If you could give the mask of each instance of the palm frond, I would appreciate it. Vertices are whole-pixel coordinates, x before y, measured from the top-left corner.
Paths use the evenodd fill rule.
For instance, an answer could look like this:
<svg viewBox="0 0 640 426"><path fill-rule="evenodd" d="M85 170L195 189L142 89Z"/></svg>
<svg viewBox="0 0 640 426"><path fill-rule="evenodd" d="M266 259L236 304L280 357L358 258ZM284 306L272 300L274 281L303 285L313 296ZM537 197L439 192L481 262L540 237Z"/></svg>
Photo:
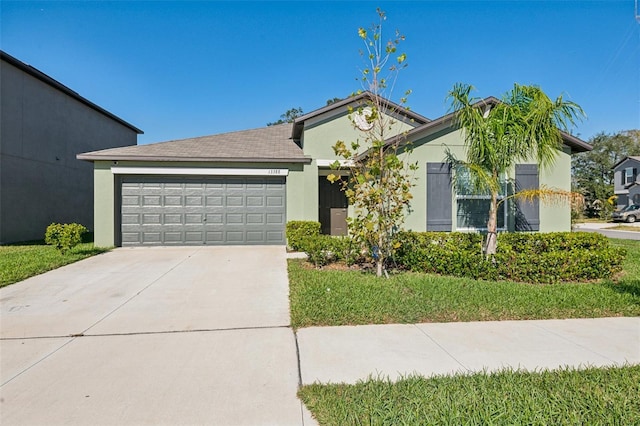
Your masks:
<svg viewBox="0 0 640 426"><path fill-rule="evenodd" d="M578 209L584 207L584 196L577 192L569 191L558 188L542 185L536 189L525 189L502 199L498 203L502 203L509 199L532 203L537 200L546 205L568 205Z"/></svg>

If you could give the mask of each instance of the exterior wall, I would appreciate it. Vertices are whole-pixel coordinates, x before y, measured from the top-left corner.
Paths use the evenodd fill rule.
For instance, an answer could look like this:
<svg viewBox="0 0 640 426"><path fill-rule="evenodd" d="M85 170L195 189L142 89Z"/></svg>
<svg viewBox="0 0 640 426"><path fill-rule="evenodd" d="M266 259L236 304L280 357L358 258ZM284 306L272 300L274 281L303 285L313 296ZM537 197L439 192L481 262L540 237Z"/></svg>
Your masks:
<svg viewBox="0 0 640 426"><path fill-rule="evenodd" d="M319 202L318 195L318 183L319 169L317 160L330 160L343 159L337 157L332 148L337 141L341 140L348 144L357 141L363 141L365 136L363 132L356 129L348 116L347 108L345 106L343 111L337 115L316 117L306 122L301 142L304 154L313 159L311 165L305 167L302 177L304 188L300 219L318 221ZM405 122L398 120L388 134L389 137L411 129L415 127L415 123Z"/></svg>
<svg viewBox="0 0 640 426"><path fill-rule="evenodd" d="M118 244L117 237L119 233L119 178L111 170L112 166L123 167L150 167L157 168L157 175L161 175L173 168L188 168L192 169L205 168L246 169L289 169L289 174L286 179L287 190L286 195L287 199L286 220L308 220L303 215L303 209L305 198L304 182L301 178L304 174L305 165L296 163L291 164L273 163L213 163L199 162L195 163L179 162L139 162L119 161L115 164L110 161L94 161L94 225L95 233L94 237L95 245L101 247L110 247ZM243 175L240 171L237 175Z"/></svg>
<svg viewBox="0 0 640 426"><path fill-rule="evenodd" d="M447 147L453 154L462 159L465 155L464 142L462 131L443 128L424 138L414 141L414 150L409 160L418 163L419 167L416 184L412 191L413 198L411 206L413 211L406 217L405 228L416 231L425 231L427 222L426 211L427 198L426 167L426 162L444 162ZM571 191L571 160L570 153L568 149L560 153L553 168L540 171L539 181L541 185ZM546 232L571 231L570 210L569 205L559 204L555 205L540 203L540 232ZM453 229L455 230L457 219L455 197L455 190L453 194L454 200L452 214ZM508 229L513 230L514 218L508 216L507 223ZM508 177L513 179L516 175L513 169ZM535 164L535 162L527 162L526 164Z"/></svg>
<svg viewBox="0 0 640 426"><path fill-rule="evenodd" d="M77 153L137 144L136 132L78 101L8 63L2 61L0 71L1 100L0 133L0 243L43 239L46 227L53 222L79 222L91 229L93 225L93 191L92 164L75 159Z"/></svg>
<svg viewBox="0 0 640 426"><path fill-rule="evenodd" d="M540 202L540 232L550 232L571 231L571 210L570 205L563 203L557 203L553 204ZM570 151L565 151L560 153L556 159L555 164L552 168L540 170L540 185L545 185L552 188L561 189L567 191L571 191L571 160Z"/></svg>

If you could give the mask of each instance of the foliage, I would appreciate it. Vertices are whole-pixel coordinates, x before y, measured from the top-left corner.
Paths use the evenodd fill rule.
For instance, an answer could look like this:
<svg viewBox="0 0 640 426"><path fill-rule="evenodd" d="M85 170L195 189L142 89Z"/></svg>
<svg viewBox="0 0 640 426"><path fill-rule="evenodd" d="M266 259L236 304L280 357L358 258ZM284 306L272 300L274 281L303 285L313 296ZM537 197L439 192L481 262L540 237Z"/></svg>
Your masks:
<svg viewBox="0 0 640 426"><path fill-rule="evenodd" d="M321 267L331 263L340 262L344 262L347 266L351 266L361 259L359 247L351 237L347 236L311 235L303 237L300 245L302 250L307 254L309 261L317 267Z"/></svg>
<svg viewBox="0 0 640 426"><path fill-rule="evenodd" d="M562 96L552 101L539 87L514 84L513 88L503 96L500 102L490 103L471 97L471 91L475 89L470 85L458 83L451 90L448 97L455 115L455 121L464 131L466 157L464 161L457 159L451 152L447 152L447 161L457 169L468 169L472 184L478 194L491 194L491 200L487 227L488 231L484 249L488 257L495 255L497 244L497 230L498 198L501 185L500 180L519 162L535 159L541 168L552 166L562 146L561 130L568 131L584 114L579 105L563 100Z"/></svg>
<svg viewBox="0 0 640 426"><path fill-rule="evenodd" d="M397 32L391 40L383 42L382 25L387 16L378 8L379 22L369 30L359 28L358 33L366 48L361 52L366 64L360 79L363 88L369 94L357 108L349 107L349 116L354 126L362 135L362 140L357 140L348 144L339 140L333 148L336 155L348 164L351 176L343 181L343 188L350 204L354 206L354 215L348 218L349 233L375 263L377 276L382 276L386 261L393 255L393 235L402 225L412 197L410 191L413 185L413 174L417 166L406 162L402 154L408 155L410 150L405 148L405 138L394 115L403 113L395 109L383 97L390 98L398 73L407 66L406 54L398 52L398 47L405 37ZM342 178L332 173L328 178L332 183ZM400 105L406 105L408 90L400 101ZM332 166L335 170L342 165L337 160Z"/></svg>
<svg viewBox="0 0 640 426"><path fill-rule="evenodd" d="M397 237L401 244L396 259L399 264L408 269L414 271L481 279L498 280L508 280L533 283L551 283L592 280L609 278L620 271L625 255L625 249L611 247L607 238L601 234L576 232L562 233L502 233L498 235L499 247L493 259L485 259L480 248L480 234L427 232L425 233L402 233Z"/></svg>
<svg viewBox="0 0 640 426"><path fill-rule="evenodd" d="M286 225L286 235L288 246L293 250L299 250L303 249L302 244L303 240L307 237L319 235L321 226L320 222L310 221L289 221Z"/></svg>
<svg viewBox="0 0 640 426"><path fill-rule="evenodd" d="M379 378L359 382L354 385L342 384L315 384L303 386L298 394L320 425L370 424L375 425L397 424L402 425L424 424L438 425L605 425L640 424L640 366L626 366L620 367L575 369L567 367L556 371L529 372L506 370L494 373L483 372L458 376L438 376L430 378L410 376L395 382Z"/></svg>
<svg viewBox="0 0 640 426"><path fill-rule="evenodd" d="M36 243L0 246L0 287L24 280L28 278L86 258L109 250L105 248L95 248L92 243L80 244L67 252L63 255L61 251L40 241Z"/></svg>
<svg viewBox="0 0 640 426"><path fill-rule="evenodd" d="M335 97L330 99L329 98L326 102L326 105L331 105L344 99L336 97Z"/></svg>
<svg viewBox="0 0 640 426"><path fill-rule="evenodd" d="M53 223L47 227L45 235L45 242L50 245L54 246L63 254L82 242L82 235L89 231L87 228L80 224L75 223L67 224L63 224Z"/></svg>
<svg viewBox="0 0 640 426"><path fill-rule="evenodd" d="M535 285L505 281L480 280L411 272L392 273L389 280L382 281L371 275L355 270L313 269L301 260L289 260L291 324L295 327L328 326L367 324L479 321L614 317L613 316L640 316L640 241L626 240L613 240L612 245L629 251L623 265L623 273L614 281L570 283L559 285ZM459 235L458 242L478 251L481 240ZM562 248L561 237L548 242Z"/></svg>
<svg viewBox="0 0 640 426"><path fill-rule="evenodd" d="M608 219L613 209L613 205L609 200L614 191L614 173L613 166L627 156L640 155L640 129L609 134L603 132L596 135L589 140L594 150L572 156L572 172L574 189L584 195L586 203L586 213L588 217L599 217L603 219Z"/></svg>
<svg viewBox="0 0 640 426"><path fill-rule="evenodd" d="M267 123L267 126L271 126L283 124L288 123L294 123L295 119L303 115L303 111L301 107L295 108L295 107L288 110L284 113L280 115L280 119L274 122Z"/></svg>

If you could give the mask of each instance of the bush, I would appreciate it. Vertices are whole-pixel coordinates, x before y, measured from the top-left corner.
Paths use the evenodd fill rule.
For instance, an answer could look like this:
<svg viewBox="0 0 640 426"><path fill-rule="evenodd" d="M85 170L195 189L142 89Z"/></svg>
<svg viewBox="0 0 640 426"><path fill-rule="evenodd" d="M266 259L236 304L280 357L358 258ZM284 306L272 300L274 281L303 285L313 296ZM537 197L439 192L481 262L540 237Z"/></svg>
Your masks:
<svg viewBox="0 0 640 426"><path fill-rule="evenodd" d="M88 231L88 229L82 225L77 223L63 224L53 223L46 228L45 239L46 244L54 246L63 254L77 245L82 242L82 235Z"/></svg>
<svg viewBox="0 0 640 426"><path fill-rule="evenodd" d="M304 251L302 244L307 237L318 236L320 232L321 223L313 221L291 221L286 223L286 237L289 248L293 250L300 250Z"/></svg>
<svg viewBox="0 0 640 426"><path fill-rule="evenodd" d="M620 270L626 253L624 249L611 247L607 238L603 235L592 233L502 233L498 235L498 249L493 259L486 260L481 251L483 235L475 233L404 232L397 235L399 246L396 256L396 262L404 268L415 271L491 280L510 280L523 282L548 283L567 281L579 281L609 278Z"/></svg>

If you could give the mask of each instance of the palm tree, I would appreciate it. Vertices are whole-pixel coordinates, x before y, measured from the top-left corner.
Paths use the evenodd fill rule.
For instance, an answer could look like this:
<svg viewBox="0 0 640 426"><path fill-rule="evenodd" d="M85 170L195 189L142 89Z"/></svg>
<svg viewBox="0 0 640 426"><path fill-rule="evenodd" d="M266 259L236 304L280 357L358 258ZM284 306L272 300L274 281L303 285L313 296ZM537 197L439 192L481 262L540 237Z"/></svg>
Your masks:
<svg viewBox="0 0 640 426"><path fill-rule="evenodd" d="M585 115L582 108L573 102L566 101L560 96L553 102L539 87L514 84L513 88L503 96L501 101L495 100L488 102L471 97L471 91L475 89L470 85L457 83L448 95L456 122L464 131L466 154L466 161L460 161L448 151L447 157L450 164L468 170L472 185L477 192L490 194L490 205L486 239L484 248L487 258L495 254L497 245L497 218L501 178L519 162L535 159L541 169L552 166L562 147L562 131L566 131Z"/></svg>

